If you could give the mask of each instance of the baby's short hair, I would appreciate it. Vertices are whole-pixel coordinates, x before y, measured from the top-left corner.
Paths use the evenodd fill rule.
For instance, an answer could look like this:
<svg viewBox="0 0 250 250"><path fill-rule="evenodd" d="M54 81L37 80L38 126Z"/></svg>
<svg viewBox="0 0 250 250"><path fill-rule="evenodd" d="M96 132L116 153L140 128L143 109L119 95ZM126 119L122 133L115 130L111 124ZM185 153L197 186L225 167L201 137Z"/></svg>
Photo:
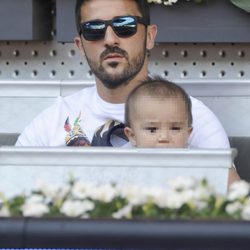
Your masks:
<svg viewBox="0 0 250 250"><path fill-rule="evenodd" d="M184 102L185 102L186 110L188 117L188 126L191 127L193 119L192 118L192 106L190 98L183 88L172 82L158 76L154 76L156 77L150 77L146 80L142 81L141 84L136 87L129 95L126 102L125 107L125 125L129 127L131 126L131 107L137 98L138 97L144 95L151 97L162 99L166 98L179 97L183 98Z"/></svg>

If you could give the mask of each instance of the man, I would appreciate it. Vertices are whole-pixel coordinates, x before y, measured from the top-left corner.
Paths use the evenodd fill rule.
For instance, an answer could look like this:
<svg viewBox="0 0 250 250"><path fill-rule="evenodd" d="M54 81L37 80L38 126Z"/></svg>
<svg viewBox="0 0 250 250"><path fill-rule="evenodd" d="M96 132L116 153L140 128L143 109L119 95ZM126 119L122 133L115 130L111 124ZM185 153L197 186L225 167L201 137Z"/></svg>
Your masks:
<svg viewBox="0 0 250 250"><path fill-rule="evenodd" d="M124 121L124 104L129 93L148 77L148 61L147 52L153 48L158 28L150 23L148 2L144 0L77 0L76 7L76 22L79 36L75 38L75 43L81 52L86 58L91 69L95 76L96 85L82 90L70 96L58 99L56 103L36 117L20 136L16 144L18 146L53 146L76 145L95 145L122 145L124 141L120 140L123 135L117 136L115 142L110 144L111 132ZM211 111L200 101L191 97L192 104L193 128L189 141L190 147L213 148L226 148L230 146L223 127Z"/></svg>

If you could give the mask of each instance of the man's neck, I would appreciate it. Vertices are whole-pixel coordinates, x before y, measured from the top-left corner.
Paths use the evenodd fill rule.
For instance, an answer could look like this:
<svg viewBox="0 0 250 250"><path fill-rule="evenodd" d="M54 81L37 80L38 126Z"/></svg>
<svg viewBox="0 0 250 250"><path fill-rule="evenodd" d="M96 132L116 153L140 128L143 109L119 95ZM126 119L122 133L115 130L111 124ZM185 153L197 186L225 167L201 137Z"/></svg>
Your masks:
<svg viewBox="0 0 250 250"><path fill-rule="evenodd" d="M141 74L137 76L133 79L127 84L126 85L122 85L119 87L115 89L109 89L104 86L102 82L99 81L99 79L96 79L97 92L102 99L107 102L116 104L121 103L125 103L128 96L131 91L143 81L147 77L148 73L147 71L146 74Z"/></svg>
<svg viewBox="0 0 250 250"><path fill-rule="evenodd" d="M124 86L121 86L115 89L108 89L102 84L98 84L97 82L97 91L99 95L103 100L107 102L116 104L121 103L125 103L128 95L133 89L133 88L138 85L136 83L138 82L131 81L128 85Z"/></svg>

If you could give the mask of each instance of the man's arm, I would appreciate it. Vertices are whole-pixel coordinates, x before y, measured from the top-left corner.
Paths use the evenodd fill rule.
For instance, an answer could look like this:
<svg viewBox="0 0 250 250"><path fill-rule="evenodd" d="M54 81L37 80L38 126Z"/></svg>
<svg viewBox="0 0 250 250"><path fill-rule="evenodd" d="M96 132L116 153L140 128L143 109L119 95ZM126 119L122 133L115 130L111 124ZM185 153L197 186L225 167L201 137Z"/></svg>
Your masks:
<svg viewBox="0 0 250 250"><path fill-rule="evenodd" d="M230 146L229 142L228 137L222 125L218 119L212 111L203 103L197 99L191 97L192 105L193 126L193 130L190 136L189 140L189 144L191 148L229 148Z"/></svg>
<svg viewBox="0 0 250 250"><path fill-rule="evenodd" d="M51 146L49 142L50 142L52 138L57 132L57 125L61 108L60 102L61 104L61 101L59 97L56 102L51 106L43 111L39 114L26 126L24 130L19 137L17 141L15 146L28 146L26 147L39 146L41 147L46 146Z"/></svg>
<svg viewBox="0 0 250 250"><path fill-rule="evenodd" d="M22 146L30 147L35 146L49 146L47 140L49 136L49 131L50 127L47 123L48 120L51 120L50 117L46 116L43 111L41 114L40 114L33 120L31 122L24 130L18 138L17 142L16 142L15 146L21 147ZM47 133L45 132L47 129Z"/></svg>
<svg viewBox="0 0 250 250"><path fill-rule="evenodd" d="M235 182L240 180L240 178L237 172L235 167L234 166L230 168L229 171L228 182L228 186L229 186Z"/></svg>

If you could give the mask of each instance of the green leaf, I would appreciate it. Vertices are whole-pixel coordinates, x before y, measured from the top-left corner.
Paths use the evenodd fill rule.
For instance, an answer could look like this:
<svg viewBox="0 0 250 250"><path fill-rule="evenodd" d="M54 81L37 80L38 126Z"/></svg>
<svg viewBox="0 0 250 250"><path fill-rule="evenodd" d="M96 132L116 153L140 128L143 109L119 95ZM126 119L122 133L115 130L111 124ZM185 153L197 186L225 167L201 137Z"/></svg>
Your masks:
<svg viewBox="0 0 250 250"><path fill-rule="evenodd" d="M21 208L22 206L25 202L25 197L22 195L18 195L20 196L16 196L11 200L9 202L9 206L10 212L12 216L20 216L21 214Z"/></svg>
<svg viewBox="0 0 250 250"><path fill-rule="evenodd" d="M127 205L126 199L125 201L124 199L117 197L116 197L110 202L105 203L107 202L97 201L93 201L95 204L95 208L89 212L90 217L93 218L111 218L113 213L117 211L126 205Z"/></svg>
<svg viewBox="0 0 250 250"><path fill-rule="evenodd" d="M248 0L230 0L231 2L232 3L236 6L246 11L246 12L250 12L250 1Z"/></svg>

